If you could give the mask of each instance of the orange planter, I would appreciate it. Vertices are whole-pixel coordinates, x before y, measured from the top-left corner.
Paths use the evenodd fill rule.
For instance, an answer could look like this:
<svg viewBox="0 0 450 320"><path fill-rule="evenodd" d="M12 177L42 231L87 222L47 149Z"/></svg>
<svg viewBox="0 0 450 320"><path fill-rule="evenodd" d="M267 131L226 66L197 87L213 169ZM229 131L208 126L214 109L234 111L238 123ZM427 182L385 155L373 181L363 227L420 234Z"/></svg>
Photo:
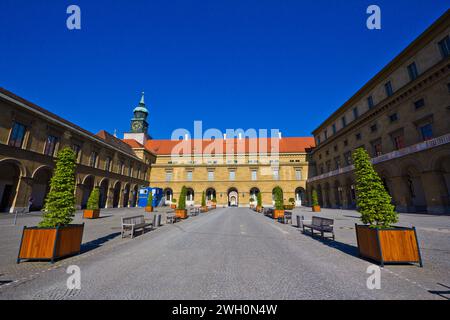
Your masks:
<svg viewBox="0 0 450 320"><path fill-rule="evenodd" d="M382 266L386 263L406 264L407 263L418 263L421 267L423 266L415 228L408 228L398 227L386 229L374 229L364 225L355 225L358 247L360 256L376 261Z"/></svg>
<svg viewBox="0 0 450 320"><path fill-rule="evenodd" d="M318 206L312 206L312 211L315 212L321 212L321 207L317 205Z"/></svg>
<svg viewBox="0 0 450 320"><path fill-rule="evenodd" d="M176 209L175 211L176 217L182 219L186 219L187 217L187 210L185 209Z"/></svg>
<svg viewBox="0 0 450 320"><path fill-rule="evenodd" d="M208 207L207 206L203 206L202 208L201 206L201 212L208 212Z"/></svg>
<svg viewBox="0 0 450 320"><path fill-rule="evenodd" d="M276 208L273 212L273 219L277 219L285 217L284 216L284 212L286 211L282 210L277 210Z"/></svg>
<svg viewBox="0 0 450 320"><path fill-rule="evenodd" d="M153 207L151 206L146 206L145 208L145 212L153 212Z"/></svg>
<svg viewBox="0 0 450 320"><path fill-rule="evenodd" d="M49 260L53 263L56 259L78 254L80 253L83 233L84 229L84 224L74 225L76 224L53 228L24 227L17 262L18 263L25 259L28 260Z"/></svg>
<svg viewBox="0 0 450 320"><path fill-rule="evenodd" d="M263 210L264 209L260 206L257 206L256 209L257 212L261 213Z"/></svg>
<svg viewBox="0 0 450 320"><path fill-rule="evenodd" d="M172 204L170 205L171 209L176 209L176 205L174 204Z"/></svg>
<svg viewBox="0 0 450 320"><path fill-rule="evenodd" d="M100 209L96 209L94 210L84 210L83 213L83 218L88 219L95 219L99 218L100 213Z"/></svg>

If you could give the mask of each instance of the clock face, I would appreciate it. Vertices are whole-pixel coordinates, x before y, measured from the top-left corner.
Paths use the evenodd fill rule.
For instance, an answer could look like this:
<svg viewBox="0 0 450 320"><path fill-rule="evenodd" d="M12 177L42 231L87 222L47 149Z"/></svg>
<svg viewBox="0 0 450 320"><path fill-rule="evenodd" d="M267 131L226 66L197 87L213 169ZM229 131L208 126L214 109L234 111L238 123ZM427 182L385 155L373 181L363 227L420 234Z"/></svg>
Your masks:
<svg viewBox="0 0 450 320"><path fill-rule="evenodd" d="M142 129L143 127L142 123L140 122L133 122L132 127L133 130L137 131Z"/></svg>

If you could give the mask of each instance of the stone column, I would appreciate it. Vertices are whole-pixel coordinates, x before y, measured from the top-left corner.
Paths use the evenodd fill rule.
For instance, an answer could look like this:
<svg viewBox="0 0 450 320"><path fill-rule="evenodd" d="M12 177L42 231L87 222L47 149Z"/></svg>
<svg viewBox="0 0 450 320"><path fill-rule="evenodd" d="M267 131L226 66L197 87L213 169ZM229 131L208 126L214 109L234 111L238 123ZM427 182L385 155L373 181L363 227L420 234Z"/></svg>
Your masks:
<svg viewBox="0 0 450 320"><path fill-rule="evenodd" d="M10 209L10 213L14 213L15 211L22 212L29 212L29 199L32 193L33 179L30 177L25 177L21 176L18 180L17 186L16 188L15 197L13 201Z"/></svg>
<svg viewBox="0 0 450 320"><path fill-rule="evenodd" d="M80 183L78 184L76 184L75 193L75 208L78 210L82 209L81 208L84 190L84 185Z"/></svg>
<svg viewBox="0 0 450 320"><path fill-rule="evenodd" d="M438 172L434 171L429 171L423 173L421 177L427 206L427 212L429 213L440 214L448 212L450 206L447 200L447 191L445 187L444 182L442 175Z"/></svg>
<svg viewBox="0 0 450 320"><path fill-rule="evenodd" d="M114 193L114 189L113 187L109 187L107 188L107 192L106 199L105 208L111 208L113 207Z"/></svg>

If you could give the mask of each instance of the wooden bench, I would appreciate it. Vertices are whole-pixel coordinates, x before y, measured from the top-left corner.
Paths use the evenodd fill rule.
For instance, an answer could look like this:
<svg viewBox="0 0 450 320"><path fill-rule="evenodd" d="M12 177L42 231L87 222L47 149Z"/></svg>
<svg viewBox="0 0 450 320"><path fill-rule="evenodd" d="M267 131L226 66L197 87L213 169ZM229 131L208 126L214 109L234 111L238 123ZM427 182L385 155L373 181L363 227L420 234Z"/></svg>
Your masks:
<svg viewBox="0 0 450 320"><path fill-rule="evenodd" d="M319 231L321 235L322 239L325 239L325 233L331 233L332 235L332 239L335 240L334 228L333 227L334 223L333 219L324 218L313 216L312 219L312 223L310 224L303 224L303 233L305 233L305 229L310 229L311 231L311 236L314 237L314 231Z"/></svg>
<svg viewBox="0 0 450 320"><path fill-rule="evenodd" d="M127 232L130 234L132 239L134 236L135 231L140 230L142 230L143 234L147 228L151 228L153 224L149 223L146 223L143 215L138 215L140 216L123 217L122 220L122 237L123 239Z"/></svg>
<svg viewBox="0 0 450 320"><path fill-rule="evenodd" d="M200 207L190 207L189 210L189 215L192 216L197 216L200 212Z"/></svg>

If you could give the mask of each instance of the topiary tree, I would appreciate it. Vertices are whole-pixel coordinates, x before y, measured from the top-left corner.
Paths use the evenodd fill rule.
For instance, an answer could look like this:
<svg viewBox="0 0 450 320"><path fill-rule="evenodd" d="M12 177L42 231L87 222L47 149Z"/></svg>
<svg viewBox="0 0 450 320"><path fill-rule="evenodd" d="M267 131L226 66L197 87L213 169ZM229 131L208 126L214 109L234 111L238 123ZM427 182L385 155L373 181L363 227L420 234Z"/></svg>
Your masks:
<svg viewBox="0 0 450 320"><path fill-rule="evenodd" d="M296 203L295 202L295 199L293 198L289 198L289 202L292 204Z"/></svg>
<svg viewBox="0 0 450 320"><path fill-rule="evenodd" d="M185 186L183 186L181 190L179 203L178 204L178 209L183 210L187 209L186 208L186 202L187 190Z"/></svg>
<svg viewBox="0 0 450 320"><path fill-rule="evenodd" d="M274 193L275 207L276 210L283 210L284 208L283 193L282 189L278 186L274 188L273 193Z"/></svg>
<svg viewBox="0 0 450 320"><path fill-rule="evenodd" d="M152 189L150 189L148 195L147 201L147 205L148 207L153 206L153 194Z"/></svg>
<svg viewBox="0 0 450 320"><path fill-rule="evenodd" d="M257 206L262 207L262 196L260 192L258 193L257 194Z"/></svg>
<svg viewBox="0 0 450 320"><path fill-rule="evenodd" d="M371 228L387 228L398 221L398 215L395 211L395 207L391 203L391 198L384 186L381 179L375 170L365 149L359 148L353 152L352 157L355 169L356 181L356 197L358 210L361 214L361 221L365 224L369 224Z"/></svg>
<svg viewBox="0 0 450 320"><path fill-rule="evenodd" d="M90 210L98 210L99 208L100 192L99 187L95 187L92 191L88 199L87 205L87 209Z"/></svg>
<svg viewBox="0 0 450 320"><path fill-rule="evenodd" d="M172 198L172 201L170 201L174 204L176 204L177 200L178 199Z"/></svg>
<svg viewBox="0 0 450 320"><path fill-rule="evenodd" d="M71 148L67 147L58 152L56 162L56 166L50 182L50 190L46 198L43 219L39 224L40 227L52 228L54 227L67 225L71 223L73 219L75 211L75 177L76 157L74 152Z"/></svg>
<svg viewBox="0 0 450 320"><path fill-rule="evenodd" d="M311 195L311 202L312 206L319 206L318 195L316 190L314 189L313 188Z"/></svg>
<svg viewBox="0 0 450 320"><path fill-rule="evenodd" d="M203 191L202 194L201 206L205 207L206 205L206 198L205 191Z"/></svg>

